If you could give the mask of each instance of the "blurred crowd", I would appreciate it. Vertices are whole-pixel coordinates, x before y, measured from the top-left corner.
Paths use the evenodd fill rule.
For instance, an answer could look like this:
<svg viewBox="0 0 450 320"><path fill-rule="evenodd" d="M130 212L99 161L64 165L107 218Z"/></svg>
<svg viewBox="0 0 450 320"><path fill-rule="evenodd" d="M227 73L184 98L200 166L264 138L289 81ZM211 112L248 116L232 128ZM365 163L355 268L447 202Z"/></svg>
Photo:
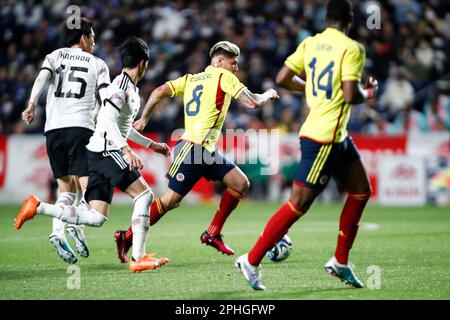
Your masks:
<svg viewBox="0 0 450 320"><path fill-rule="evenodd" d="M45 93L41 98L37 121L29 128L19 118L26 105L31 88L45 55L62 46L61 30L69 5L77 5L83 15L95 23L96 45L95 54L107 62L112 78L120 72L121 67L117 48L127 36L137 35L149 43L151 59L145 79L140 85L143 104L154 88L185 73L201 72L209 62L208 52L211 45L220 40L229 40L239 45L241 49L239 78L255 93L275 86L274 81L277 72L287 57L303 39L324 29L325 1L305 0L225 0L219 1L199 0L147 1L139 0L81 1L30 0L26 1L1 1L0 22L0 134L42 132L45 115ZM354 1L355 14L350 36L365 45L367 58L364 75L372 74L379 80L380 90L377 101L353 107L349 131L372 134L400 134L409 130L432 131L450 130L450 2L446 0L388 0L384 1ZM284 132L297 132L308 111L303 95L279 89L281 99L258 110L248 112L233 102L225 124L225 128L277 128ZM175 129L183 126L183 114L180 100L164 100L147 127L147 131L169 135ZM373 18L379 12L379 28L374 27Z"/></svg>

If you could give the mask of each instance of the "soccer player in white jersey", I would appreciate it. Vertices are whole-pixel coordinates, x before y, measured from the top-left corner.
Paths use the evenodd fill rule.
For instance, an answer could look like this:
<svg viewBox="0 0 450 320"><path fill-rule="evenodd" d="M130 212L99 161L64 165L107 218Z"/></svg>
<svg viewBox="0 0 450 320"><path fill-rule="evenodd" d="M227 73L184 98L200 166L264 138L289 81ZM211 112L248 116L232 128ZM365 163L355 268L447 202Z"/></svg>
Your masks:
<svg viewBox="0 0 450 320"><path fill-rule="evenodd" d="M85 19L80 19L80 27L70 28L64 25L64 34L68 47L57 49L46 56L39 74L34 83L27 108L22 114L23 119L28 125L34 120L37 101L47 83L50 85L47 94L45 131L47 151L54 177L57 181L59 194L55 204L64 207L75 204L77 196L77 185L79 192L86 189L88 178L88 165L86 145L94 129L94 111L99 91L110 83L109 72L108 68L104 61L92 55L95 46L93 24ZM65 238L64 223L56 217L53 221L53 229L49 239L50 243L54 246L58 255L65 261L69 263L77 263L77 257ZM65 229L74 241L78 252L83 257L88 257L89 251L82 227L68 224Z"/></svg>
<svg viewBox="0 0 450 320"><path fill-rule="evenodd" d="M103 104L98 114L96 127L87 147L87 152L89 164L89 182L84 197L87 203L82 203L78 206L62 207L42 202L32 195L27 198L16 220L16 228L19 229L26 220L31 219L37 214L52 216L67 222L99 227L106 221L114 190L117 187L134 199L135 204L132 216L133 244L132 258L130 262L130 271L135 272L157 268L169 262L168 258L157 258L145 253L145 244L149 227L149 208L153 200L153 193L139 172L143 165L142 161L127 144L127 138L158 153L168 156L171 150L165 143L157 143L143 136L131 127L140 107L139 91L136 85L144 76L148 63L149 51L145 42L139 38L133 37L126 40L119 49L123 67L122 73L114 79L110 86L105 89Z"/></svg>

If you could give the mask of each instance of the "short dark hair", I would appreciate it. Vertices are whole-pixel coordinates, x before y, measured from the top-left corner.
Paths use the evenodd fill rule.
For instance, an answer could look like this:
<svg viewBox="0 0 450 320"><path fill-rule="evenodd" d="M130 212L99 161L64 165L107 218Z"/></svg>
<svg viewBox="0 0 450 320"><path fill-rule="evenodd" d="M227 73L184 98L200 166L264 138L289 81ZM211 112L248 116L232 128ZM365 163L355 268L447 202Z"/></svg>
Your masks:
<svg viewBox="0 0 450 320"><path fill-rule="evenodd" d="M326 12L326 20L334 22L340 22L346 25L352 21L353 17L353 3L349 0L331 0L327 3Z"/></svg>
<svg viewBox="0 0 450 320"><path fill-rule="evenodd" d="M123 68L133 68L137 66L141 60L145 61L149 60L149 50L147 45L144 40L137 37L131 37L126 39L124 43L120 47L120 55Z"/></svg>
<svg viewBox="0 0 450 320"><path fill-rule="evenodd" d="M91 34L94 24L86 19L81 17L80 22L80 28L73 27L69 28L67 23L64 24L64 38L66 43L69 47L71 46L79 43L81 38L83 35L88 36Z"/></svg>

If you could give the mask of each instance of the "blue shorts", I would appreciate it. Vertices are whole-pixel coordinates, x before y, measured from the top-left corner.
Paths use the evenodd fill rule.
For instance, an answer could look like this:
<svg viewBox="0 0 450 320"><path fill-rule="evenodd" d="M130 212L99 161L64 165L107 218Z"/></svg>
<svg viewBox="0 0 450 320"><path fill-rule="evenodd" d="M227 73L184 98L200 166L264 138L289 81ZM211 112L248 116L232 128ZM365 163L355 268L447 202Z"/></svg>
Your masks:
<svg viewBox="0 0 450 320"><path fill-rule="evenodd" d="M169 188L174 191L184 196L190 191L200 178L204 177L208 180L222 181L225 175L237 166L216 150L212 153L207 150L201 145L182 140L177 142L174 151L174 160L166 176L169 180Z"/></svg>
<svg viewBox="0 0 450 320"><path fill-rule="evenodd" d="M298 166L294 180L294 183L320 191L327 185L331 176L340 168L342 163L349 162L360 159L360 155L352 139L348 136L342 143L322 144L306 138L300 138L301 160Z"/></svg>

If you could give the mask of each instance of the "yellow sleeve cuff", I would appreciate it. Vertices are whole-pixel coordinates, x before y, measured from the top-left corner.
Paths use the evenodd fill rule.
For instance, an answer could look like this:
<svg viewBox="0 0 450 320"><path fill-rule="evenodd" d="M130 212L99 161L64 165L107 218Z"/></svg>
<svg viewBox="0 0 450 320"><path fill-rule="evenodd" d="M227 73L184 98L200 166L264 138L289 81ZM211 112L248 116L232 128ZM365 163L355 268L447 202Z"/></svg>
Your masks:
<svg viewBox="0 0 450 320"><path fill-rule="evenodd" d="M171 81L169 81L165 83L169 84L168 85L171 91L171 97L174 97L176 92L174 87Z"/></svg>
<svg viewBox="0 0 450 320"><path fill-rule="evenodd" d="M243 86L239 88L233 96L234 99L237 99L242 92L246 87L243 85Z"/></svg>

